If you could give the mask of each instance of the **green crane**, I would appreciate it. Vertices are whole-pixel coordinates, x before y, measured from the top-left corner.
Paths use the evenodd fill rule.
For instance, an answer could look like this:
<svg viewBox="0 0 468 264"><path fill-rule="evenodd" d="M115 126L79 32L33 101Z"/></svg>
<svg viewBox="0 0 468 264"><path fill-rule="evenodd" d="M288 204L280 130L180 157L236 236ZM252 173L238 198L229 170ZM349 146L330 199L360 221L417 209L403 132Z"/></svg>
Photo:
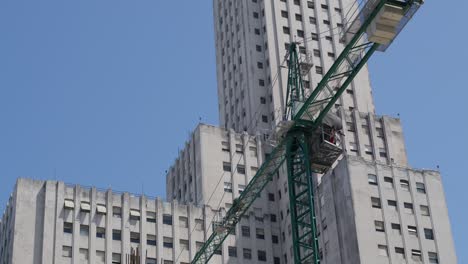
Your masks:
<svg viewBox="0 0 468 264"><path fill-rule="evenodd" d="M423 3L423 0L367 0L359 9L356 19L349 25L342 39L347 45L317 86L309 95L305 94L301 72L303 65L298 58L297 43L292 43L289 48L288 77L285 117L279 126L277 137L278 142L240 196L234 200L232 207L228 210L222 220L213 224L213 232L192 260L191 264L206 264L228 236L264 188L285 162L287 166L293 242L294 264L320 264L316 224L313 173L326 173L341 154L342 150L335 138L335 127L330 110L342 94L375 51L385 51Z"/></svg>

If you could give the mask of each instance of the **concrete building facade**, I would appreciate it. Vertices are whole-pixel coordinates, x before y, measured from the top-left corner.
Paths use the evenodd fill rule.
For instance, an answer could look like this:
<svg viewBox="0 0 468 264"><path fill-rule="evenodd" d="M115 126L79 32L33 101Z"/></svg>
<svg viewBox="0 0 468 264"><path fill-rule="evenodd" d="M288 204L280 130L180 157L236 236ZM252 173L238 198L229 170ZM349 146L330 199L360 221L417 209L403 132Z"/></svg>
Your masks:
<svg viewBox="0 0 468 264"><path fill-rule="evenodd" d="M289 42L298 42L301 59L313 67L305 77L304 86L308 92L312 91L344 47L339 37L353 15L357 0L213 0L220 127L200 124L191 135L166 175L166 203L160 199L79 186L70 186L60 182L19 179L0 224L0 263L127 263L128 254L137 249L143 255L139 263L189 263L203 242L212 232L211 224L220 218L244 189L274 145L270 135L283 116L287 79L285 56ZM326 175L314 175L321 264L380 264L457 263L441 177L437 171L412 169L408 163L400 119L376 115L368 71L365 66L332 110L341 118L343 130L340 136L343 147L343 155ZM259 196L246 215L209 263L267 263L282 264L293 263L291 224L286 171L283 167Z"/></svg>

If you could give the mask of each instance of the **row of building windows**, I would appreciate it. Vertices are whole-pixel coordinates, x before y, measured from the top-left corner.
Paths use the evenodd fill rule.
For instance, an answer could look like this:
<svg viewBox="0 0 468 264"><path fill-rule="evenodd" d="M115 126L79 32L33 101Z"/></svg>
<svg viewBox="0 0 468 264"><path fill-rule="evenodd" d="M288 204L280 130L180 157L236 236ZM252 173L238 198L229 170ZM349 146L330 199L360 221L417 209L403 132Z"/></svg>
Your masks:
<svg viewBox="0 0 468 264"><path fill-rule="evenodd" d="M130 209L129 218L130 221L141 221L141 216L140 211L136 209ZM153 223L157 223L156 212L146 211L146 222ZM164 225L173 225L173 216L169 214L163 214L162 221ZM122 211L121 207L113 206L112 209L112 216L116 218L122 218ZM179 227L184 228L188 228L188 218L184 216L179 216ZM81 208L80 212L86 213L90 213L90 207L89 202L81 202ZM99 214L105 215L107 212L105 205L101 204L97 205L96 213ZM75 207L70 204L71 200L65 200L65 210L70 210ZM203 219L195 219L196 228L202 228L203 224ZM65 226L72 228L73 224L65 222ZM71 230L67 229L68 233L72 233L72 229Z"/></svg>
<svg viewBox="0 0 468 264"><path fill-rule="evenodd" d="M73 254L73 247L69 246L63 246L62 249L62 257L67 258L72 258ZM89 261L89 250L85 248L79 248L79 259L82 261ZM103 251L97 250L95 255L96 257L96 262L99 263L104 263L106 262L106 258L105 251ZM122 255L119 253L112 253L112 258L111 263L114 264L121 264L122 262ZM148 264L157 264L157 259L155 258L146 257L145 259L145 263ZM165 264L173 264L173 261L168 260L164 260L160 263ZM180 262L180 264L189 264L185 262L184 262Z"/></svg>
<svg viewBox="0 0 468 264"><path fill-rule="evenodd" d="M400 179L399 183L402 190L410 192L410 186L409 181L404 179ZM368 184L377 186L378 184L378 179L377 175L372 174L368 174ZM417 192L422 194L426 194L426 191L425 184L421 182L416 182L416 190ZM394 181L392 177L384 177L384 182L385 186L392 188L394 188Z"/></svg>
<svg viewBox="0 0 468 264"><path fill-rule="evenodd" d="M374 221L375 229L378 232L385 232L385 228L384 223L383 221L376 220ZM434 240L434 237L433 230L428 228L424 228L424 235L425 239L430 240ZM418 237L418 233L417 228L416 226L408 225L407 228L408 234L411 236ZM392 232L393 231L394 231L401 235L402 234L401 225L396 223L391 223Z"/></svg>

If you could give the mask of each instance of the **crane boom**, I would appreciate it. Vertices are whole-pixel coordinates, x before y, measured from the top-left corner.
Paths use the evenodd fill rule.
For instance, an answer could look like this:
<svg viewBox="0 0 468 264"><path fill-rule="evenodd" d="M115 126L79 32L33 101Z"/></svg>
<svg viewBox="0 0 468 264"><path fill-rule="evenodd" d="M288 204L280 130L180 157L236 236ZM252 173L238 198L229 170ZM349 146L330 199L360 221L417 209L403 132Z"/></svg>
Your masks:
<svg viewBox="0 0 468 264"><path fill-rule="evenodd" d="M287 132L279 139L277 144L240 196L234 200L233 204L221 221L213 224L213 232L192 260L191 264L206 264L220 247L229 234L233 232L236 225L271 179L278 171L284 162L287 161L289 192L291 208L291 219L293 230L293 242L295 263L319 263L317 233L316 235L314 200L312 177L312 172L321 173L326 172L341 153L341 149L328 143L320 146L326 153L319 153L323 163L312 163L310 157L318 154L310 152L310 139L321 135L314 132L321 126L323 120L338 99L375 51L380 50L384 51L416 12L424 0L368 0L359 13L357 17L348 29L343 38L347 45L310 95L304 95L302 88L302 80L300 76L295 42L290 45L289 56L288 97L291 96L286 105L292 109L284 112L290 113L290 119L293 125L288 126ZM385 24L384 31L379 23Z"/></svg>

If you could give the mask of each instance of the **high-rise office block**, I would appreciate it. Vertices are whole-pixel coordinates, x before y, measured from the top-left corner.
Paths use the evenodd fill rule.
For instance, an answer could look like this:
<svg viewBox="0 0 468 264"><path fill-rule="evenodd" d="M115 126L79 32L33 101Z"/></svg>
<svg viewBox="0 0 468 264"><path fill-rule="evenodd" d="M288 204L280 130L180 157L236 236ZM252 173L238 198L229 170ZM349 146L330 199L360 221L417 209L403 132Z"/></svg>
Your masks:
<svg viewBox="0 0 468 264"><path fill-rule="evenodd" d="M317 223L320 233L320 257L323 263L457 263L440 175L434 171L411 169L408 165L400 120L393 118L376 116L368 73L366 66L353 81L333 109L342 121L341 141L344 150L343 158L335 164L335 168L324 175L316 175L316 193L320 206L316 205ZM354 17L358 1L346 0L288 0L268 1L260 0L228 1L214 0L214 22L215 28L220 126L237 131L247 131L268 142L278 122L283 119L287 82L287 51L291 42L298 43L301 63L306 64L310 70L304 77L304 85L307 94L311 92L346 45L341 37L343 32ZM282 263L290 263L292 259L292 241L290 220L288 216L280 220L280 228L285 237L282 247ZM278 194L287 192L287 175L281 172L268 189L275 189ZM277 203L280 214L289 215L289 199L283 199Z"/></svg>
<svg viewBox="0 0 468 264"><path fill-rule="evenodd" d="M252 178L275 144L271 137L277 123L283 119L287 79L287 50L291 42L298 43L301 63L311 70L304 74L306 93L311 92L345 46L340 35L353 17L353 12L360 0L213 0L217 68L220 127L200 124L193 132L166 175L166 192L168 203L149 198L66 185L59 182L19 180L0 225L0 263L114 263L129 263L126 257L136 248L143 256L138 263L188 263L213 230L213 226L231 206ZM314 175L317 224L321 264L378 264L457 263L441 177L437 171L412 169L408 163L401 124L398 118L376 115L368 71L365 66L332 109L341 119L343 129L339 135L344 154L325 175ZM209 263L293 263L290 207L286 169L281 168L213 257Z"/></svg>

